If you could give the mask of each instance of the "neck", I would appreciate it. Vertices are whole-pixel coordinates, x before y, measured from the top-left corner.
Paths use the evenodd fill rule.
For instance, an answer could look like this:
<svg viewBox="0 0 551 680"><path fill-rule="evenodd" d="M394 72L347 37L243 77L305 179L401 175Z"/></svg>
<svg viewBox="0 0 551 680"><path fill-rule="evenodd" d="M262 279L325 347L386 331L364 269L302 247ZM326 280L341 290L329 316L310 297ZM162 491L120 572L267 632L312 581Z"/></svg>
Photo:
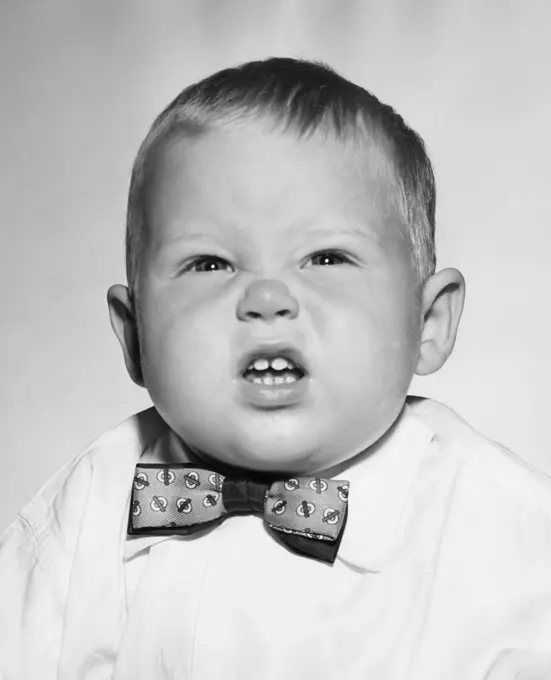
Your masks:
<svg viewBox="0 0 551 680"><path fill-rule="evenodd" d="M344 472L360 464L366 459L374 455L392 435L400 419L402 410L392 425L376 442L372 443L347 457L344 461L329 467L321 468L312 467L306 470L296 471L277 469L262 472L244 467L229 465L201 451L191 447L173 431L169 429L164 435L159 438L151 448L146 450L142 456L140 462L160 464L181 463L195 464L226 476L241 477L262 482L270 482L274 480L300 476L317 476L328 479L333 479L342 476Z"/></svg>

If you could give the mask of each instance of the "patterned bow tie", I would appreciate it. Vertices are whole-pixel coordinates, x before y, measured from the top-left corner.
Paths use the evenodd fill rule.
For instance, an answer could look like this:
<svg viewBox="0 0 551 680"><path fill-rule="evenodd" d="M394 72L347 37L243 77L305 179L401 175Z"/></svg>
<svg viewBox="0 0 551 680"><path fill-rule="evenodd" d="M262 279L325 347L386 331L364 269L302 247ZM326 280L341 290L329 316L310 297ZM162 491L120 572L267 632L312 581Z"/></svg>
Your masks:
<svg viewBox="0 0 551 680"><path fill-rule="evenodd" d="M335 560L346 521L349 482L307 477L294 478L270 484L241 478L230 478L195 465L181 464L156 465L152 464L138 464L133 482L128 531L131 535L186 535L215 526L231 515L261 513L269 529L294 552L319 559L331 563Z"/></svg>

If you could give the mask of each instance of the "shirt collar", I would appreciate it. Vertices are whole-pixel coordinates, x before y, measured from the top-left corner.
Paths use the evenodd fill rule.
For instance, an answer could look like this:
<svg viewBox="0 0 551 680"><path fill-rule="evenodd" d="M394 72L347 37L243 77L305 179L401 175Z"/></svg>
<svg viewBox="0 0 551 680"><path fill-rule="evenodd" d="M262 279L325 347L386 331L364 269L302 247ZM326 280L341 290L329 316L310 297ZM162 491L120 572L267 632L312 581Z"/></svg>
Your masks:
<svg viewBox="0 0 551 680"><path fill-rule="evenodd" d="M398 528L423 456L435 435L434 431L413 413L411 407L406 404L400 416L392 427L369 451L366 456L338 476L349 479L350 485L347 523L337 558L344 562L371 572L380 572L394 545Z"/></svg>
<svg viewBox="0 0 551 680"><path fill-rule="evenodd" d="M338 479L347 479L350 483L347 523L337 557L340 561L370 572L379 572L392 548L400 521L423 455L434 436L433 430L413 413L411 408L406 404L400 416L390 430L363 456L357 460L348 468L334 476ZM191 462L189 455L177 436L168 429L162 437L143 453L140 462ZM163 536L129 536L125 542L124 553L125 560L129 560L152 546L167 540L173 540L179 537Z"/></svg>

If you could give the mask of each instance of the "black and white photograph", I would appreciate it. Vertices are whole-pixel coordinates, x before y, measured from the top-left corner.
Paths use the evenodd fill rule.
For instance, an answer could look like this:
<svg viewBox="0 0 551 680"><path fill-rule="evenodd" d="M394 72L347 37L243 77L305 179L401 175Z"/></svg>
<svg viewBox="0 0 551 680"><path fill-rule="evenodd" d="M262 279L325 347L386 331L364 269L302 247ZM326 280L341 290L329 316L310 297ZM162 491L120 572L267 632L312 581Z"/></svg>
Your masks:
<svg viewBox="0 0 551 680"><path fill-rule="evenodd" d="M0 680L551 680L551 224L549 213L551 134L551 3L540 0L5 0L0 3L0 310L0 420L3 437L0 472Z"/></svg>

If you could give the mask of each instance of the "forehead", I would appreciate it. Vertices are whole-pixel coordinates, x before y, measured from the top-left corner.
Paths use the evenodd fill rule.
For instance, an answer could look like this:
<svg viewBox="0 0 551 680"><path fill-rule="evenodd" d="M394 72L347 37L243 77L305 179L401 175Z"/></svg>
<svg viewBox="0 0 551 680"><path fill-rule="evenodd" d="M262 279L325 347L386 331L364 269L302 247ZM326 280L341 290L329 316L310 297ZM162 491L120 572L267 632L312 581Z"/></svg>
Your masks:
<svg viewBox="0 0 551 680"><path fill-rule="evenodd" d="M403 235L395 205L396 187L388 158L378 144L371 139L340 141L331 134L316 133L300 139L294 132L280 132L261 122L248 122L239 125L214 129L197 136L172 135L151 156L146 193L146 220L149 226L149 241L159 243L185 236L186 231L226 231L230 228L244 232L251 229L262 233L287 231L291 235L300 227L331 223L337 218L362 228L384 241Z"/></svg>

